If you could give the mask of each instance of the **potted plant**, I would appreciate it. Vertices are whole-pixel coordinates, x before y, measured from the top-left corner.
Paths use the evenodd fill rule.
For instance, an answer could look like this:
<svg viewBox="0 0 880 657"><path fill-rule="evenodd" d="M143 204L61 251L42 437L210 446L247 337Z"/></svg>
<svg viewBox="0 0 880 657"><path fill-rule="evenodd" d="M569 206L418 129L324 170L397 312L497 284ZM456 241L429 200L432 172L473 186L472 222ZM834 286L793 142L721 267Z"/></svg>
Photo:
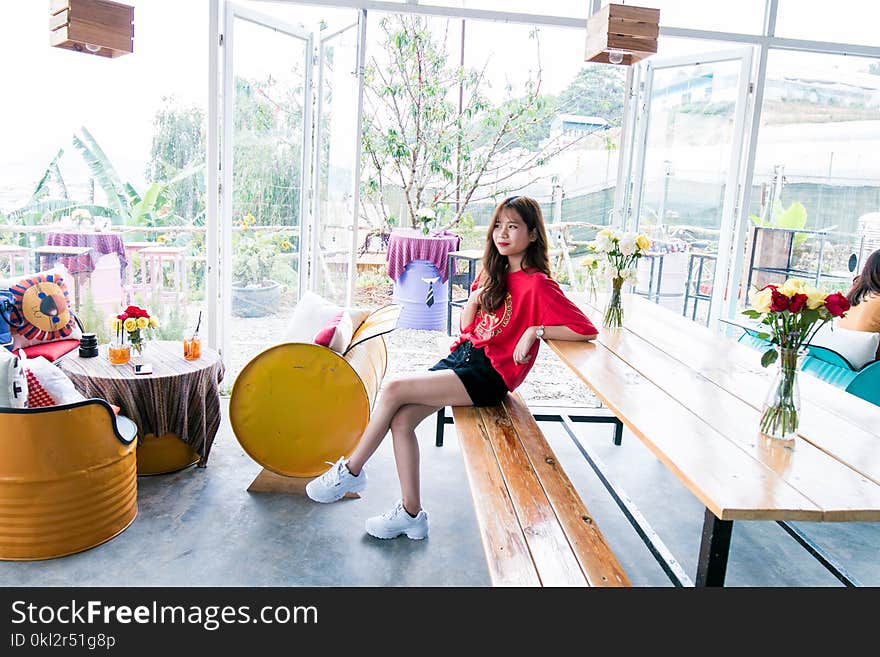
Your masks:
<svg viewBox="0 0 880 657"><path fill-rule="evenodd" d="M290 244L276 234L266 231L258 231L253 228L257 220L249 213L236 223L241 227L233 246L234 260L232 292L232 314L241 317L262 317L276 312L280 304L282 285L271 278L273 265L281 250L290 250Z"/></svg>

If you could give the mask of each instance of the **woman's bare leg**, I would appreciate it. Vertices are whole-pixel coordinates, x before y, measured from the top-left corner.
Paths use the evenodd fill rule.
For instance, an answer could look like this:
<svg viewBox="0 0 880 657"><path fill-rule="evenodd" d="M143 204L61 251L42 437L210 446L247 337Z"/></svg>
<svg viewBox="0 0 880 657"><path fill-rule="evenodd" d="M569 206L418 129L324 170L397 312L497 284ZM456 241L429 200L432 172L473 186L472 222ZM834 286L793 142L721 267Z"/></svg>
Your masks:
<svg viewBox="0 0 880 657"><path fill-rule="evenodd" d="M376 450L390 429L391 421L400 408L408 404L415 404L434 407L472 405L472 401L458 376L450 370L428 371L423 374L409 376L389 381L385 386L358 445L348 461L348 470L357 477L363 466Z"/></svg>
<svg viewBox="0 0 880 657"><path fill-rule="evenodd" d="M392 434L394 453L404 508L413 516L421 510L419 464L419 448L415 428L426 418L435 413L441 407L419 404L408 404L401 407L393 417L390 425Z"/></svg>

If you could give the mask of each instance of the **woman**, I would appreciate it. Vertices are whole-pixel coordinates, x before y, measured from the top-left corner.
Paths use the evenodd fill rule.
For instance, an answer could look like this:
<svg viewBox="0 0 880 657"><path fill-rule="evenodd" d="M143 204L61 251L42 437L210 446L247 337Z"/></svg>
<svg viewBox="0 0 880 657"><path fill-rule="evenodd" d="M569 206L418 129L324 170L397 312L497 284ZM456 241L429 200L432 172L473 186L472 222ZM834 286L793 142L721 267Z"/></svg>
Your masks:
<svg viewBox="0 0 880 657"><path fill-rule="evenodd" d="M844 317L837 321L837 326L851 330L880 333L880 250L876 250L867 259L861 274L855 278L853 285L847 296L851 306ZM880 346L875 356L880 359Z"/></svg>
<svg viewBox="0 0 880 657"><path fill-rule="evenodd" d="M493 406L522 383L534 363L540 338L592 341L598 333L593 325L563 293L550 276L546 233L540 205L531 198L519 196L506 199L496 207L487 232L483 268L461 313L461 334L448 357L441 360L426 373L404 377L386 384L361 440L349 459L340 458L329 470L306 486L308 497L321 503L335 502L350 492L360 492L366 484L365 464L391 429L402 498L389 512L366 520L366 531L374 537L388 539L404 534L412 539L424 539L428 533L428 515L421 505L419 478L419 452L415 430L423 420L445 406Z"/></svg>

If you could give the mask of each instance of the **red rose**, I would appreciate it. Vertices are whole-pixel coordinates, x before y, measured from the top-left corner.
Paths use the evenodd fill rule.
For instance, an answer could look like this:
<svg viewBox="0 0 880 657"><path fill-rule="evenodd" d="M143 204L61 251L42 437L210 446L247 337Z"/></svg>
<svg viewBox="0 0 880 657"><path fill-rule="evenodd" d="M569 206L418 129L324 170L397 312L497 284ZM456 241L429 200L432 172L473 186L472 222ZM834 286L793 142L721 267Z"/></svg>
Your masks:
<svg viewBox="0 0 880 657"><path fill-rule="evenodd" d="M771 306L770 310L774 312L781 312L789 308L789 297L777 291L774 287L772 290Z"/></svg>
<svg viewBox="0 0 880 657"><path fill-rule="evenodd" d="M769 284L759 289L760 292L769 288L774 290L778 289L778 286L773 284Z"/></svg>
<svg viewBox="0 0 880 657"><path fill-rule="evenodd" d="M825 301L825 305L831 315L838 317L842 317L850 308L850 304L846 297L839 292L835 292L827 297Z"/></svg>
<svg viewBox="0 0 880 657"><path fill-rule="evenodd" d="M796 313L800 312L805 305L808 299L807 294L795 294L790 298L788 310L792 313Z"/></svg>
<svg viewBox="0 0 880 657"><path fill-rule="evenodd" d="M128 315L124 313L117 315L117 319L124 321L124 320L128 318Z"/></svg>

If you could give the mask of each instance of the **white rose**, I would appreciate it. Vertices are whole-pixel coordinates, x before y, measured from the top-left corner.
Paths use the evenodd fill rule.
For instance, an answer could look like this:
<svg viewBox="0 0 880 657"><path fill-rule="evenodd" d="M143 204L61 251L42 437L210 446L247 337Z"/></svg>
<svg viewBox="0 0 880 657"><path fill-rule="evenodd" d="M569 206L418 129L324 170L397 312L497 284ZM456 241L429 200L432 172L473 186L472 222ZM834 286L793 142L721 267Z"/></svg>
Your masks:
<svg viewBox="0 0 880 657"><path fill-rule="evenodd" d="M624 280L629 284L633 285L637 284L638 280L638 273L636 269L629 268L622 272Z"/></svg>
<svg viewBox="0 0 880 657"><path fill-rule="evenodd" d="M423 217L432 219L435 218L435 212L431 208L425 207L421 207L416 212L416 217Z"/></svg>
<svg viewBox="0 0 880 657"><path fill-rule="evenodd" d="M613 242L610 235L600 232L597 236L595 242L596 246L596 250L600 252L607 252L613 249Z"/></svg>
<svg viewBox="0 0 880 657"><path fill-rule="evenodd" d="M606 265L602 273L604 277L608 280L612 280L620 276L618 270L614 267L610 265Z"/></svg>
<svg viewBox="0 0 880 657"><path fill-rule="evenodd" d="M637 235L633 233L626 233L620 240L619 245L621 253L626 257L633 255L637 249Z"/></svg>

